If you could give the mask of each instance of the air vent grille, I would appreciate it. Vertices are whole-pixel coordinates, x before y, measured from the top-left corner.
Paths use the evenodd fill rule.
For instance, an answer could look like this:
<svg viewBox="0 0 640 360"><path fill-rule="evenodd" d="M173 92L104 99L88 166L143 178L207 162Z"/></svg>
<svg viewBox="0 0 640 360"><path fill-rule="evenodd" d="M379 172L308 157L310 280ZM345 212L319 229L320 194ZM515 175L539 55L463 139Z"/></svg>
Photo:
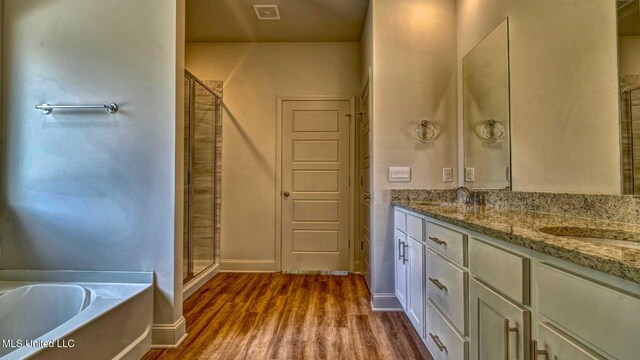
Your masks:
<svg viewBox="0 0 640 360"><path fill-rule="evenodd" d="M259 21L260 20L279 20L280 18L279 10L277 5L253 5L254 10Z"/></svg>

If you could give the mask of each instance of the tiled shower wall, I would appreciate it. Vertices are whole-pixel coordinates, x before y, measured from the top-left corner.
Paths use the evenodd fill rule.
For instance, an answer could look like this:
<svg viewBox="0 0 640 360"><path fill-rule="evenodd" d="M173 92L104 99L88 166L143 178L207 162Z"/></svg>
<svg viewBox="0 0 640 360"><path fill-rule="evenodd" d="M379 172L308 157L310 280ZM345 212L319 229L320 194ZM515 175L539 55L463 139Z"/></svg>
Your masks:
<svg viewBox="0 0 640 360"><path fill-rule="evenodd" d="M215 208L214 227L215 225L214 238L215 262L219 264L220 260L221 219L222 187L222 129L223 89L223 81L217 80L207 80L203 82L218 96L218 103L216 107L215 126L215 187L214 192L215 204Z"/></svg>
<svg viewBox="0 0 640 360"><path fill-rule="evenodd" d="M640 85L640 75L625 75L620 77L621 99L621 127L622 133L621 138L623 162L623 192L626 194L640 194L640 89L629 93L625 93L626 90Z"/></svg>
<svg viewBox="0 0 640 360"><path fill-rule="evenodd" d="M194 276L214 262L219 263L220 254L219 247L220 242L221 170L222 135L221 98L217 98L211 95L208 90L196 83L195 85L193 113L190 122L189 109L185 109L185 164L192 163L191 184L191 199L188 198L188 190L185 185L185 247L187 243L187 238L191 229L191 246ZM222 81L203 81L204 84L218 96L222 96ZM189 142L189 127L193 127L191 134L191 146ZM192 225L189 229L189 209L191 213ZM185 272L187 264L185 257ZM188 150L192 145L192 152ZM188 208L191 201L191 209Z"/></svg>

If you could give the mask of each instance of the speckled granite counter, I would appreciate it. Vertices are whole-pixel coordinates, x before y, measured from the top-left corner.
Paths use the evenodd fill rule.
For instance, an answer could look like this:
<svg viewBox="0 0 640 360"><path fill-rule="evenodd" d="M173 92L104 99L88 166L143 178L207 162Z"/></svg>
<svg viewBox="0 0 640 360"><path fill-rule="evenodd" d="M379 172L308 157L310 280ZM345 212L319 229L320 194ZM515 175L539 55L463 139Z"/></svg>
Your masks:
<svg viewBox="0 0 640 360"><path fill-rule="evenodd" d="M640 284L640 249L628 248L613 245L592 243L564 237L546 234L538 229L548 227L602 229L618 232L637 233L639 238L633 240L640 240L640 225L609 221L583 218L492 206L466 206L453 203L427 203L423 201L404 201L396 199L391 204L399 207L479 233L545 254L634 282Z"/></svg>

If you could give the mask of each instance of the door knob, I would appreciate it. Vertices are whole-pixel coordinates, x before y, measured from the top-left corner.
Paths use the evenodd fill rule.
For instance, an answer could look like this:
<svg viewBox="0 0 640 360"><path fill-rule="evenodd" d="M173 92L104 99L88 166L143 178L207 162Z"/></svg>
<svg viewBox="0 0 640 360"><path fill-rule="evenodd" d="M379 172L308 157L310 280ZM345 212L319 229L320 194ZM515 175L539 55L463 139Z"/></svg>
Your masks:
<svg viewBox="0 0 640 360"><path fill-rule="evenodd" d="M290 192L286 191L283 192L284 197L289 197L290 196Z"/></svg>

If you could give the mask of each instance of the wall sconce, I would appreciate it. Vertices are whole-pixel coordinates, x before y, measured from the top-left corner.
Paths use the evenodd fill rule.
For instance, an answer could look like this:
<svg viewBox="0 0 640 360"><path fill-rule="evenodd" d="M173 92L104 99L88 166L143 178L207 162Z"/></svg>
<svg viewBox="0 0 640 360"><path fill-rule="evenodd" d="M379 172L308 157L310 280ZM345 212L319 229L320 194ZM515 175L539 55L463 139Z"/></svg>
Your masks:
<svg viewBox="0 0 640 360"><path fill-rule="evenodd" d="M438 128L431 122L427 120L422 120L418 126L415 130L415 134L416 138L422 142L426 142L434 140L438 134Z"/></svg>
<svg viewBox="0 0 640 360"><path fill-rule="evenodd" d="M494 119L490 119L483 122L481 126L478 127L477 133L482 141L489 143L494 143L501 139L505 132L504 126L501 122Z"/></svg>

